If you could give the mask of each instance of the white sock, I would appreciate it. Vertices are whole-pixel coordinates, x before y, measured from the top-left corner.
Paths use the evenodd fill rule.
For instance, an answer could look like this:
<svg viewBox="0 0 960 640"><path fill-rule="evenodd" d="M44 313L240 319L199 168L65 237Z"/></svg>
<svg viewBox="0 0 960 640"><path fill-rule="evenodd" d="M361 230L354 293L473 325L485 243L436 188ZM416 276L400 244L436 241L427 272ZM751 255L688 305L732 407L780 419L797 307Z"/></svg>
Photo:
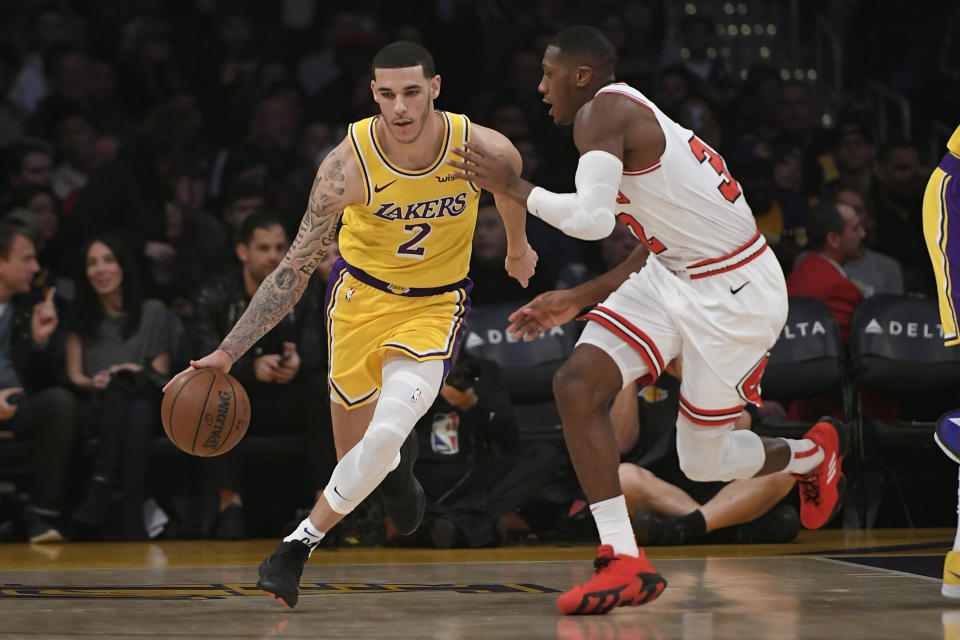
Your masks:
<svg viewBox="0 0 960 640"><path fill-rule="evenodd" d="M639 557L639 550L628 514L624 496L621 495L589 505L596 524L602 545L609 545L613 547L614 554L621 554Z"/></svg>
<svg viewBox="0 0 960 640"><path fill-rule="evenodd" d="M958 484L958 525L954 543L952 551L960 551L960 484ZM960 478L960 470L958 470L958 478Z"/></svg>
<svg viewBox="0 0 960 640"><path fill-rule="evenodd" d="M791 457L784 471L800 475L804 475L809 473L815 469L824 459L824 452L820 446L808 439L793 440L795 439L780 438L787 443L791 451Z"/></svg>
<svg viewBox="0 0 960 640"><path fill-rule="evenodd" d="M306 545L310 549L310 555L325 535L325 532L320 532L314 525L307 516L294 531L283 539L284 542L299 541Z"/></svg>

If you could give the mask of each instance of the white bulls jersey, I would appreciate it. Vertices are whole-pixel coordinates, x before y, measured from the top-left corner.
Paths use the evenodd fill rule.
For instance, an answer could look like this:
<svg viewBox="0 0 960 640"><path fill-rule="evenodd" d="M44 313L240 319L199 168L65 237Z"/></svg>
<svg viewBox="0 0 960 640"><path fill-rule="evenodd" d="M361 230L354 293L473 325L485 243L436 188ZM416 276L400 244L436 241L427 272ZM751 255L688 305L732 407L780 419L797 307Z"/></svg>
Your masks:
<svg viewBox="0 0 960 640"><path fill-rule="evenodd" d="M720 258L751 244L758 251L765 247L740 186L730 174L721 156L692 132L673 121L639 91L622 82L603 87L597 93L619 94L649 109L655 116L665 136L665 150L657 163L644 167L624 167L616 210L617 215L667 268L674 271L681 271L701 261Z"/></svg>

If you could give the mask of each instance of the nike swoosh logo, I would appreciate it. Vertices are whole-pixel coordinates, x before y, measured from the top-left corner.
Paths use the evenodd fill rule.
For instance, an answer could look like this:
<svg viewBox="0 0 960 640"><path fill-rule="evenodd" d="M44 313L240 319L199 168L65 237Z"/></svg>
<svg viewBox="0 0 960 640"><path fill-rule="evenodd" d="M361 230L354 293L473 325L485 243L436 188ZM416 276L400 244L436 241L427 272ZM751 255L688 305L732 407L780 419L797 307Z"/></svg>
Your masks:
<svg viewBox="0 0 960 640"><path fill-rule="evenodd" d="M736 294L741 290L748 284L751 282L749 281L748 281L744 283L739 287L735 289L732 287L730 287L730 292L735 295Z"/></svg>
<svg viewBox="0 0 960 640"><path fill-rule="evenodd" d="M347 500L338 490L337 486L335 486L334 489L334 491L341 499L346 500Z"/></svg>
<svg viewBox="0 0 960 640"><path fill-rule="evenodd" d="M392 185L393 183L397 181L396 179L382 186L376 185L374 185L374 193L378 193L382 191Z"/></svg>
<svg viewBox="0 0 960 640"><path fill-rule="evenodd" d="M948 570L950 574L954 576L955 578L960 579L960 574L957 573L951 570Z"/></svg>

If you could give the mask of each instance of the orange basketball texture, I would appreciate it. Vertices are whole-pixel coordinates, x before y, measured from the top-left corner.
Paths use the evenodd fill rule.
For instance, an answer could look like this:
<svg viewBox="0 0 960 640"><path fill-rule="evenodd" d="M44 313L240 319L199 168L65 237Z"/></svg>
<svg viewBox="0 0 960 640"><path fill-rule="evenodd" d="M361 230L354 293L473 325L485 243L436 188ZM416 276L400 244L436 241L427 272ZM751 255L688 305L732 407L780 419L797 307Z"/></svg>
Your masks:
<svg viewBox="0 0 960 640"><path fill-rule="evenodd" d="M161 408L161 419L166 435L179 449L196 456L207 457L220 455L230 450L242 439L248 428L250 417L250 405L246 391L234 377L214 369L197 369L188 372L177 379L164 395Z"/></svg>

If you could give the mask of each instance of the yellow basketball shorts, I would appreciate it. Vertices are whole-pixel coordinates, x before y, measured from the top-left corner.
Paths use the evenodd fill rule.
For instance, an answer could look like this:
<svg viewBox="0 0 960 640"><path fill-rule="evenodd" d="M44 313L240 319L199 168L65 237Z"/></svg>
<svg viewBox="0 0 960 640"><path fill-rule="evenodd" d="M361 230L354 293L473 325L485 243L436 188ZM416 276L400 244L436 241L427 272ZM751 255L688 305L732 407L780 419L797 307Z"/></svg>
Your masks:
<svg viewBox="0 0 960 640"><path fill-rule="evenodd" d="M356 408L376 399L382 384L382 368L385 358L392 353L422 361L444 359L444 376L448 372L466 328L466 318L470 308L469 294L472 284L468 279L443 287L413 289L394 286L383 282L348 264L341 257L335 265L327 292L326 310L329 362L328 375L332 396L348 409Z"/></svg>

